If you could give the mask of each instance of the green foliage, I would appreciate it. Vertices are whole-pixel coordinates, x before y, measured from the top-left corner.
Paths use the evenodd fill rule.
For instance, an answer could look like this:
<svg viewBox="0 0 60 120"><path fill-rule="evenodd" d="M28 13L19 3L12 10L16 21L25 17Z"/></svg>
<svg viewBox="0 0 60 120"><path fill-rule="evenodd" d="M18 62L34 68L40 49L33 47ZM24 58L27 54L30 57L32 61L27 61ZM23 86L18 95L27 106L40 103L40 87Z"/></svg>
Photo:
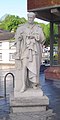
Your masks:
<svg viewBox="0 0 60 120"><path fill-rule="evenodd" d="M57 34L58 32L58 25L56 24L54 24L54 34Z"/></svg>
<svg viewBox="0 0 60 120"><path fill-rule="evenodd" d="M50 45L50 24L46 24L48 25L45 25L44 29L44 33L46 38L46 43L45 41L46 46Z"/></svg>
<svg viewBox="0 0 60 120"><path fill-rule="evenodd" d="M15 32L19 24L27 23L25 22L27 21L24 17L20 18L19 16L11 15L7 15L5 19L1 22L0 23L0 29L9 30L10 31L14 30L14 32ZM46 46L50 45L50 24L46 24L35 22L35 24L39 24L42 28L46 39L45 44ZM58 33L58 29L56 28L58 28L56 24L54 24L54 34L57 34ZM57 43L57 39L55 36L54 43L56 44Z"/></svg>
<svg viewBox="0 0 60 120"><path fill-rule="evenodd" d="M57 35L58 33L58 25L56 24L54 24L54 35ZM54 44L57 44L57 37L54 37Z"/></svg>
<svg viewBox="0 0 60 120"><path fill-rule="evenodd" d="M53 56L54 60L58 60L58 54L56 54Z"/></svg>
<svg viewBox="0 0 60 120"><path fill-rule="evenodd" d="M0 27L0 28L11 31L13 28L14 30L15 32L19 24L22 24L26 22L26 19L24 18L19 18L19 16L11 15L10 15L6 16L6 18L1 22Z"/></svg>

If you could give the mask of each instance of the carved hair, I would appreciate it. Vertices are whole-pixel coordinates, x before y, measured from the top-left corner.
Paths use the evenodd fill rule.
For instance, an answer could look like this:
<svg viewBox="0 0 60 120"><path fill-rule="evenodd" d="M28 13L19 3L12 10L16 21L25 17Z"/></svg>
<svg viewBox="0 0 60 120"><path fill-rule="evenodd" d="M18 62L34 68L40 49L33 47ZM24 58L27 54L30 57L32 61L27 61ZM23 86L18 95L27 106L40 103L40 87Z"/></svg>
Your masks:
<svg viewBox="0 0 60 120"><path fill-rule="evenodd" d="M36 15L34 14L36 13L30 12L26 15L29 17L30 16L35 18Z"/></svg>

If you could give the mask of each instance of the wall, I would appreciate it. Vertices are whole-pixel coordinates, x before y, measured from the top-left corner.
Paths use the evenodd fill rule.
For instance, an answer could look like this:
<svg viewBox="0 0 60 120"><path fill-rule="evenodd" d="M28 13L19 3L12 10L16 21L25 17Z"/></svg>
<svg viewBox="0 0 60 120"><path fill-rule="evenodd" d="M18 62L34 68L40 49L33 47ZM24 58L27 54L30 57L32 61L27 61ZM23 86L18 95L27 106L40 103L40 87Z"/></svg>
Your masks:
<svg viewBox="0 0 60 120"><path fill-rule="evenodd" d="M33 9L45 7L58 5L60 4L60 0L27 0L27 8L28 10Z"/></svg>
<svg viewBox="0 0 60 120"><path fill-rule="evenodd" d="M0 69L4 69L15 68L15 60L13 59L13 55L16 51L16 48L15 47L11 47L9 46L13 44L12 43L14 44L13 42L11 43L9 43L9 41L3 41L1 42L0 40Z"/></svg>

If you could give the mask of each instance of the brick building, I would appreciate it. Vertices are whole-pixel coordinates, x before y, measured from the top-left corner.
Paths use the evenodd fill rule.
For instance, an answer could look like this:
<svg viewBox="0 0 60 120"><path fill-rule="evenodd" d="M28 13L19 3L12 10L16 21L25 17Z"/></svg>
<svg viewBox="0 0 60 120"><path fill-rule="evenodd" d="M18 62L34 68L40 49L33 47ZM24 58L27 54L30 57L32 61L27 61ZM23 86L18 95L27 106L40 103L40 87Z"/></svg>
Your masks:
<svg viewBox="0 0 60 120"><path fill-rule="evenodd" d="M35 1L31 0L28 0L28 7L27 5L28 9L31 9L40 8L44 7L42 8L47 7L51 6L49 7L53 6L58 5L60 4L60 1L58 0L43 0L45 1L39 0L33 0Z"/></svg>

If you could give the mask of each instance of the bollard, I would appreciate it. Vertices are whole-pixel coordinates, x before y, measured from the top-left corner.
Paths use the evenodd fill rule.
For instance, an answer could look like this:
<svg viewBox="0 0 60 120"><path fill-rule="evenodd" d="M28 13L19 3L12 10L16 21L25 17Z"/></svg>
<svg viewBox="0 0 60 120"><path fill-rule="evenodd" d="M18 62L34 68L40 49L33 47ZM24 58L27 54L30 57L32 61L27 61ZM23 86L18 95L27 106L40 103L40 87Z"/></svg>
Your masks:
<svg viewBox="0 0 60 120"><path fill-rule="evenodd" d="M13 79L13 89L14 87L14 77L13 73L7 73L4 78L4 96L6 99L6 79L9 74L12 75Z"/></svg>

